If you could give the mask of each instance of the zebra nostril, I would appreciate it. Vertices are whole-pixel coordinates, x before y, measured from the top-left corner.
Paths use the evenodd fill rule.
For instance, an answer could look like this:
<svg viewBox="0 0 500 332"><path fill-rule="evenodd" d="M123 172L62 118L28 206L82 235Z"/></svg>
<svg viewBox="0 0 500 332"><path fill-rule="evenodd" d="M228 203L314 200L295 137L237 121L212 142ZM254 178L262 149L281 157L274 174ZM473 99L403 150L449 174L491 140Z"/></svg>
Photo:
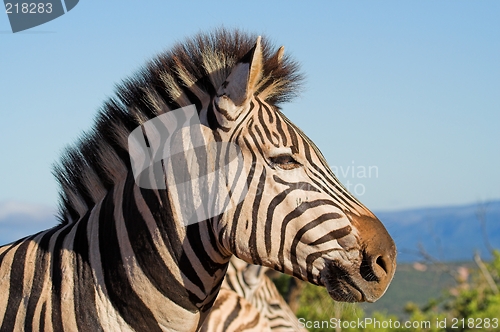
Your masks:
<svg viewBox="0 0 500 332"><path fill-rule="evenodd" d="M362 229L364 233L360 237L360 245L363 250L361 254L361 264L359 270L362 278L371 283L372 291L380 296L384 293L392 279L396 268L396 258L397 252L394 242L381 222L375 217L365 217L353 217L353 223L356 229Z"/></svg>
<svg viewBox="0 0 500 332"><path fill-rule="evenodd" d="M371 282L376 281L374 282L379 282L386 277L389 273L389 267L383 255L379 255L375 257L370 255L366 252L363 252L363 258L362 263L360 267L360 273L363 278L367 281Z"/></svg>
<svg viewBox="0 0 500 332"><path fill-rule="evenodd" d="M375 261L375 264L381 268L385 273L386 275L388 272L388 267L385 260L382 256L378 256Z"/></svg>
<svg viewBox="0 0 500 332"><path fill-rule="evenodd" d="M380 280L376 273L373 265L373 261L370 256L365 252L363 252L363 257L362 262L360 266L360 273L363 279L364 279L369 282L373 282L373 281L377 282Z"/></svg>

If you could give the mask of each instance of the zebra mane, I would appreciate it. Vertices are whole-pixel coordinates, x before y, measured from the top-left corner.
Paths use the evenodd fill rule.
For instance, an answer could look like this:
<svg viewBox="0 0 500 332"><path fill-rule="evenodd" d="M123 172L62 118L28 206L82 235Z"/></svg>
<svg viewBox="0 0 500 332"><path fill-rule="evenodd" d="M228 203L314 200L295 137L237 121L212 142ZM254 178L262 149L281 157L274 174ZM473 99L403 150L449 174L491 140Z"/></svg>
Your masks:
<svg viewBox="0 0 500 332"><path fill-rule="evenodd" d="M116 96L106 101L98 113L94 125L91 130L83 134L77 142L66 149L59 163L54 166L53 173L60 185L59 218L62 224L74 222L89 213L114 185L125 179L131 168L128 150L128 136L132 130L148 120L166 112L192 104L200 111L202 102L211 99L236 64L255 44L257 36L234 30L218 29L211 33L197 35L183 43L176 44L172 49L161 54L150 61L133 77L125 80L117 87ZM298 65L288 57L283 55L282 49L276 51L267 38L262 38L263 74L257 85L256 95L274 105L288 101L298 93L302 77L298 71Z"/></svg>

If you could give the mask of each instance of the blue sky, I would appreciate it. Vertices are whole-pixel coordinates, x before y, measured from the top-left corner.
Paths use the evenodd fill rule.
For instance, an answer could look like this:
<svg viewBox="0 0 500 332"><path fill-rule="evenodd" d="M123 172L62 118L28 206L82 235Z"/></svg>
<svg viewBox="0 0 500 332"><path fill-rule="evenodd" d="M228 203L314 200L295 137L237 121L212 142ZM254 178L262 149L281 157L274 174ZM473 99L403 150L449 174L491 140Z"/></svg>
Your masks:
<svg viewBox="0 0 500 332"><path fill-rule="evenodd" d="M113 95L114 85L132 74L157 53L188 36L217 27L239 28L268 36L300 62L307 79L302 95L293 102L284 105L284 112L315 141L341 180L372 210L384 210L468 203L500 198L500 1L274 1L237 2L233 1L82 1L73 10L55 20L24 32L12 34L6 14L0 14L0 201L19 201L56 207L58 190L50 169L65 147L92 125L94 115L106 98Z"/></svg>

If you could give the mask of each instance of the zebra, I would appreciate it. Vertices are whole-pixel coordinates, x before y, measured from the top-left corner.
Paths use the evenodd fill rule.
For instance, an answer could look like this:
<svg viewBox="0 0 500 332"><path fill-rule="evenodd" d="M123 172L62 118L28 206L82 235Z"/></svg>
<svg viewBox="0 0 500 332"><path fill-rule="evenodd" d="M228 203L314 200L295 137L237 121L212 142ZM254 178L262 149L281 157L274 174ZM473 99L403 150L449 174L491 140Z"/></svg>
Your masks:
<svg viewBox="0 0 500 332"><path fill-rule="evenodd" d="M218 296L210 312L200 330L200 332L271 332L270 322L265 316L260 313L258 309L245 299L235 292L224 288L219 291Z"/></svg>
<svg viewBox="0 0 500 332"><path fill-rule="evenodd" d="M313 142L280 111L279 104L292 99L301 88L302 76L296 63L264 38L241 31L221 28L194 36L162 53L117 88L116 95L105 102L91 130L65 152L53 171L60 185L60 223L55 227L0 247L0 331L196 331L201 327L218 294L230 259L233 255L249 263L265 266L326 288L333 300L350 302L375 301L384 294L394 275L396 264L396 246L381 221L342 186ZM133 160L128 138L140 126L147 148L159 143L154 139L169 128L169 123L148 121L187 106L193 106L200 124L193 135L206 142L206 150L191 146L188 153L174 153L170 159L157 161L138 175L133 171L140 163ZM205 204L207 198L215 207L195 205L207 219L194 222L184 220L183 198ZM176 190L174 185L154 188L154 183L184 180L171 177L174 165L189 169L186 187L191 190ZM207 177L203 194L196 186L196 175L207 174L223 162L217 179ZM183 127L171 142L189 146L190 127ZM149 180L153 186L143 188Z"/></svg>
<svg viewBox="0 0 500 332"><path fill-rule="evenodd" d="M269 268L248 264L232 256L219 294L210 313L207 317L201 331L203 332L216 331L272 331L276 332L307 331L300 326L298 319L280 294L273 282L265 273Z"/></svg>

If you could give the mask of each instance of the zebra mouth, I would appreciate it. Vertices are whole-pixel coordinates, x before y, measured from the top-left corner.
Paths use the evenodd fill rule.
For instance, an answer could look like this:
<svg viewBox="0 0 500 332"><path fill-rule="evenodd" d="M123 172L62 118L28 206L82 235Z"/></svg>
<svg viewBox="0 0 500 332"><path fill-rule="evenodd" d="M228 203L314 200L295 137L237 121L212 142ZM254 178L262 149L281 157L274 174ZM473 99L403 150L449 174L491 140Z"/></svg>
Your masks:
<svg viewBox="0 0 500 332"><path fill-rule="evenodd" d="M321 280L328 292L331 298L337 301L346 302L363 302L367 301L364 293L352 278L351 274L344 269L333 262L329 263L321 273Z"/></svg>

